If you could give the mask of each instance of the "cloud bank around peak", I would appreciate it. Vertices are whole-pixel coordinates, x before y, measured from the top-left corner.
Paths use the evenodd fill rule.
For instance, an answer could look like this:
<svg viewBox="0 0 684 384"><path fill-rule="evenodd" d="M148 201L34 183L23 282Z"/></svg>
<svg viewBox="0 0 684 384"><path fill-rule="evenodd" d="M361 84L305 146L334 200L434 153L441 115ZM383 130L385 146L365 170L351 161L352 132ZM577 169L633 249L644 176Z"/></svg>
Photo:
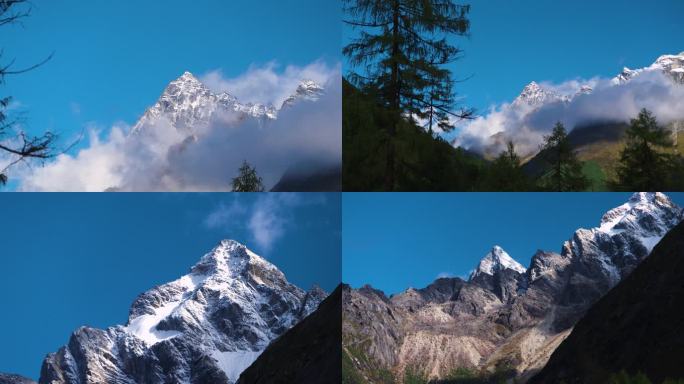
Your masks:
<svg viewBox="0 0 684 384"><path fill-rule="evenodd" d="M297 193L279 193L275 194L259 194L253 203L247 205L235 197L231 201L219 203L212 212L207 215L204 222L206 228L214 230L229 231L237 225L247 229L253 241L259 246L260 250L267 252L271 250L275 242L282 238L288 229L295 225L291 218L293 210L303 206L323 204L325 200L325 196L321 194L308 194L304 197Z"/></svg>
<svg viewBox="0 0 684 384"><path fill-rule="evenodd" d="M295 91L301 80L312 80L321 85L325 85L333 79L337 81L336 77L340 72L340 63L332 66L321 60L317 60L303 67L292 65L285 66L284 70L275 60L262 65L251 65L246 72L236 77L231 78L225 77L221 69L212 70L200 77L201 81L214 92L226 92L236 97L243 102L249 102L273 105L279 109L283 102Z"/></svg>
<svg viewBox="0 0 684 384"><path fill-rule="evenodd" d="M556 123L561 121L569 132L575 127L604 122L626 122L635 117L642 108L650 109L662 124L684 119L684 85L678 84L660 71L647 71L624 83L616 86L609 78L576 79L557 84L546 82L539 83L542 88L563 95L577 95L568 102L558 102L546 104L536 108L523 103L510 102L492 106L486 114L459 127L459 132L454 141L455 145L488 155L496 155L505 150L507 141L513 141L518 153L525 156L536 152L543 141L544 136L549 134ZM577 94L584 84L594 89L589 94Z"/></svg>
<svg viewBox="0 0 684 384"><path fill-rule="evenodd" d="M276 120L263 121L231 113L219 116L208 126L197 128L192 134L177 130L168 120L161 118L153 124L146 124L143 131L129 134L130 126L121 122L107 129L89 128L89 142L82 148L60 156L40 167L16 169L10 177L19 180L18 190L38 191L230 191L232 179L244 160L256 168L267 190L273 187L287 170L300 169L306 164L310 169L329 169L340 165L342 156L341 129L341 81L340 66L329 67L318 61L304 67L288 67L280 74L274 68L248 69L244 75L232 80L235 84L242 83L240 99L255 100L274 91L292 94L301 79L297 76L307 76L325 86L325 93L316 101L302 99L280 111ZM265 74L269 80L261 81L257 73Z"/></svg>

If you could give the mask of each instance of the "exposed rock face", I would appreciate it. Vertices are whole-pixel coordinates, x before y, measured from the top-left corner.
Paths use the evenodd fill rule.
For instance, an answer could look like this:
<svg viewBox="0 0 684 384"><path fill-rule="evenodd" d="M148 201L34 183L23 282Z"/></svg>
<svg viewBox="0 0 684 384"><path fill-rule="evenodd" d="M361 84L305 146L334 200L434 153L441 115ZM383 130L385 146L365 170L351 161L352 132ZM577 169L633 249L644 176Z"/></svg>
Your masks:
<svg viewBox="0 0 684 384"><path fill-rule="evenodd" d="M564 244L560 253L538 251L532 258L529 269L524 269L498 246L487 254L467 281L457 278L439 279L424 289L411 289L389 298L382 293L367 286L357 290L346 290L343 302L343 339L344 351L361 375L372 380L379 370L391 371L399 379L407 368L421 370L433 378L443 378L456 368L463 367L483 372L506 371L525 380L542 368L551 354L569 333L588 308L623 278L631 273L664 235L684 218L683 210L661 193L636 193L626 203L605 213L599 227L579 230Z"/></svg>
<svg viewBox="0 0 684 384"><path fill-rule="evenodd" d="M684 355L684 337L680 328L684 321L684 286L681 281L684 274L684 222L671 230L653 250L650 256L639 265L635 270L588 310L585 316L577 323L572 332L555 351L542 371L532 379L530 383L607 383L610 375L624 370L633 375L640 372L646 375L656 384L666 379L684 379L684 367L681 360Z"/></svg>
<svg viewBox="0 0 684 384"><path fill-rule="evenodd" d="M317 287L308 293L289 283L276 267L241 244L231 240L224 240L196 264L188 274L174 281L154 288L140 295L131 306L128 325L111 327L105 330L82 327L73 333L67 345L46 357L41 372L39 383L234 383L244 369L248 367L271 342L313 311L326 295Z"/></svg>
<svg viewBox="0 0 684 384"><path fill-rule="evenodd" d="M341 380L341 308L342 286L339 287L323 301L315 311L269 345L256 361L240 375L239 384L288 384L292 383L303 384L339 384Z"/></svg>

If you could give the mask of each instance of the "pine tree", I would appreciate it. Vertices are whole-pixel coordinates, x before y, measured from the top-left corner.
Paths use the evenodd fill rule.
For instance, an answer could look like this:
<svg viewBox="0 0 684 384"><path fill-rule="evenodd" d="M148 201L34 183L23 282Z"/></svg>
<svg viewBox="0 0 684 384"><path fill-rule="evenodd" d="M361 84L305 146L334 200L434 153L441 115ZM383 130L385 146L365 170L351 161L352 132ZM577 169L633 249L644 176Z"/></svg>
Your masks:
<svg viewBox="0 0 684 384"><path fill-rule="evenodd" d="M622 190L637 191L651 191L667 189L671 175L676 171L673 167L680 163L679 159L673 155L661 151L674 147L669 132L658 124L657 120L650 111L643 108L635 119L631 119L629 127L626 132L627 140L626 146L621 153L620 162L617 168L617 179L615 187Z"/></svg>
<svg viewBox="0 0 684 384"><path fill-rule="evenodd" d="M247 161L243 161L243 163L239 169L239 173L238 176L232 179L232 192L263 192L264 188L262 182L262 178L258 176L255 168L251 167Z"/></svg>
<svg viewBox="0 0 684 384"><path fill-rule="evenodd" d="M561 192L570 191L584 191L589 185L589 181L582 171L582 163L578 160L574 151L571 146L565 129L562 123L558 121L551 134L545 137L545 143L542 147L541 153L543 158L547 163L549 167L547 172L541 177L540 181L542 189Z"/></svg>
<svg viewBox="0 0 684 384"><path fill-rule="evenodd" d="M520 158L516 153L513 142L508 142L507 149L498 156L491 165L486 185L486 189L492 191L525 191L531 188L527 175L523 171Z"/></svg>
<svg viewBox="0 0 684 384"><path fill-rule="evenodd" d="M394 142L398 126L404 117L412 121L414 116L425 117L428 109L431 117L436 118L445 129L449 129L447 115L465 119L472 115L471 109L453 113L453 81L451 71L442 67L457 58L460 50L446 40L447 34L466 35L469 29L469 5L457 5L451 0L343 0L345 12L353 18L344 22L360 30L358 36L345 46L343 51L352 66L362 68L363 73L350 72L348 77L351 82L363 89L374 89L380 98L379 102L392 113L392 122L388 124L386 145L385 190L395 189L395 155Z"/></svg>

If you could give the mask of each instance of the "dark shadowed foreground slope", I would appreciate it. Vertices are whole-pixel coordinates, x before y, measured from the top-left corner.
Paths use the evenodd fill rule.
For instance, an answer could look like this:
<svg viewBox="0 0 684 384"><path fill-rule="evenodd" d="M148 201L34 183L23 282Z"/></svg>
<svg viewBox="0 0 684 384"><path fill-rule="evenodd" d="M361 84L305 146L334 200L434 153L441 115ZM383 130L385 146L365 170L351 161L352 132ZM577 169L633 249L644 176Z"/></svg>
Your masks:
<svg viewBox="0 0 684 384"><path fill-rule="evenodd" d="M664 237L649 256L626 278L595 304L577 324L569 337L559 346L543 369L530 383L607 383L610 374L624 370L631 374L642 372L655 383L660 383L667 378L684 378L684 288L684 224L679 224Z"/></svg>
<svg viewBox="0 0 684 384"><path fill-rule="evenodd" d="M310 384L341 383L341 285L321 303L318 309L269 345L254 363L242 373L238 382L240 384L293 383L304 384Z"/></svg>

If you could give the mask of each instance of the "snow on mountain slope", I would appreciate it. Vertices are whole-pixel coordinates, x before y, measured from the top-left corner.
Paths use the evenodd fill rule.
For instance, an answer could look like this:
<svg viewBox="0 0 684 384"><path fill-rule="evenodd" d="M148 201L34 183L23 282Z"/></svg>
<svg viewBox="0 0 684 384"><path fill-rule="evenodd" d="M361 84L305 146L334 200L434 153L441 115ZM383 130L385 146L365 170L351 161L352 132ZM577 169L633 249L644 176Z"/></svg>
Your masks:
<svg viewBox="0 0 684 384"><path fill-rule="evenodd" d="M186 71L177 79L169 83L158 100L152 107L148 108L132 129L133 133L139 132L147 125L153 124L163 118L167 118L175 128L186 133L194 133L198 129L211 123L213 119L223 118L222 114L230 115L237 114L237 121L249 117L265 121L277 119L278 111L273 105L267 105L256 103L241 103L237 98L226 92L214 93L202 83L191 73ZM316 100L324 91L323 87L311 80L303 80L293 94L286 99L281 108L291 105L300 100Z"/></svg>
<svg viewBox="0 0 684 384"><path fill-rule="evenodd" d="M648 255L661 238L673 227L681 221L684 216L682 209L675 204L665 195L661 193L649 193L642 192L633 194L628 202L608 211L602 218L599 226L591 229L579 229L572 238L563 246L569 257L578 258L580 262L589 265L598 265L604 276L608 278L608 284L611 288L628 273L632 271L641 260Z"/></svg>
<svg viewBox="0 0 684 384"><path fill-rule="evenodd" d="M280 109L290 106L297 102L299 100L307 100L316 101L321 96L325 89L312 80L302 80L298 86L294 94L290 96L285 100L283 102Z"/></svg>
<svg viewBox="0 0 684 384"><path fill-rule="evenodd" d="M567 102L572 98L566 95L562 95L551 90L543 88L533 80L532 82L525 86L522 92L516 98L513 103L515 105L519 105L526 104L533 107L555 102Z"/></svg>
<svg viewBox="0 0 684 384"><path fill-rule="evenodd" d="M73 334L67 346L45 358L41 374L40 383L89 383L106 382L129 383L162 383L201 382L234 383L241 372L255 360L268 344L313 311L326 295L319 288L306 292L288 282L283 273L274 266L239 243L231 240L224 240L192 267L190 273L174 281L156 287L140 295L131 305L128 325L111 327L105 330L82 327Z"/></svg>
<svg viewBox="0 0 684 384"><path fill-rule="evenodd" d="M622 72L611 80L613 84L619 85L627 82L639 75L647 72L656 71L660 71L670 76L677 82L684 84L684 51L676 55L662 55L652 64L650 66L634 70L624 67Z"/></svg>
<svg viewBox="0 0 684 384"><path fill-rule="evenodd" d="M526 272L526 268L524 267L510 256L507 252L503 250L500 246L495 245L490 252L481 259L476 270L471 273L470 277L471 281L475 277L481 274L493 275L497 272L506 269L510 269L522 274Z"/></svg>
<svg viewBox="0 0 684 384"><path fill-rule="evenodd" d="M569 94L561 94L550 88L542 86L533 80L522 91L519 96L518 95L511 105L519 106L524 104L535 107L557 102L569 102L575 97L579 95L591 93L593 90L589 83L581 84L576 92ZM684 85L684 52L677 55L661 55L654 63L647 67L634 70L625 67L622 72L611 80L612 84L618 86L624 84L639 75L648 72L659 71L668 75L675 81Z"/></svg>

